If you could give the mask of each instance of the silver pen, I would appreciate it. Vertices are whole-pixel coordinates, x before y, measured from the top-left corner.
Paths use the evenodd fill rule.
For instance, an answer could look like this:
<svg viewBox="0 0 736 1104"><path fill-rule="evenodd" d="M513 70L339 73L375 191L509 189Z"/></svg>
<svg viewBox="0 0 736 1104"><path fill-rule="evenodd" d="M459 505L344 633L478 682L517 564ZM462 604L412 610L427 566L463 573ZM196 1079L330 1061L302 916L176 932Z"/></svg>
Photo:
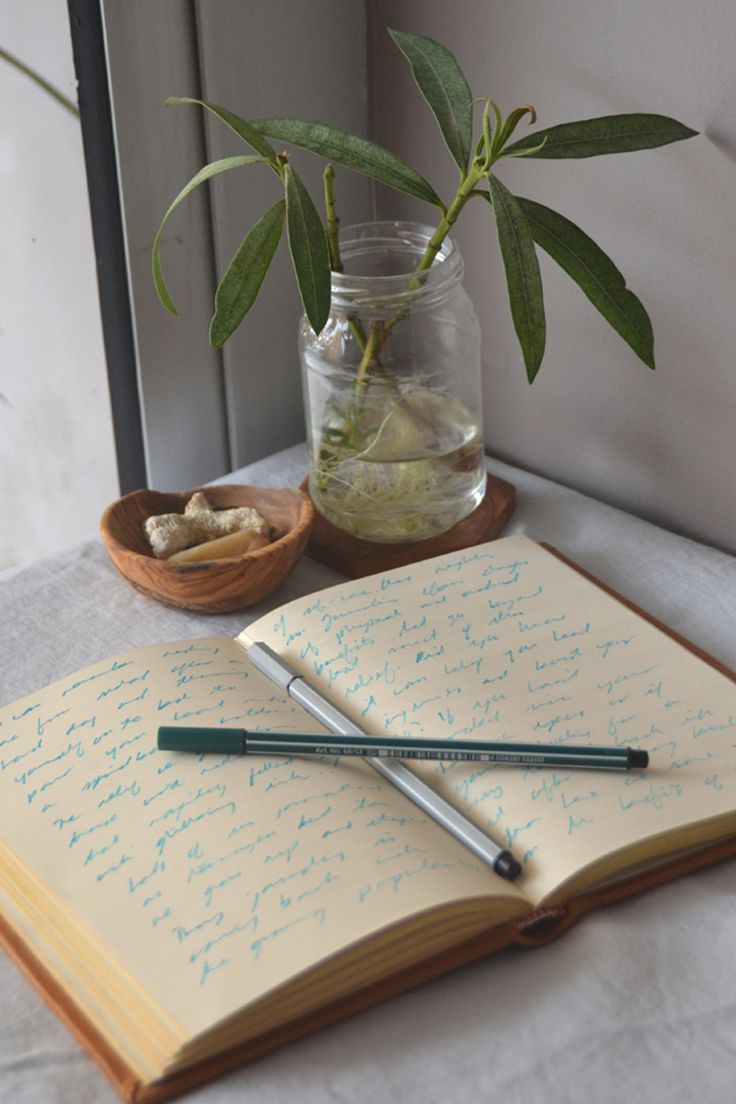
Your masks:
<svg viewBox="0 0 736 1104"><path fill-rule="evenodd" d="M364 760L502 877L513 879L521 874L521 866L510 851L499 846L413 772L402 763L370 756ZM331 703L264 642L252 642L248 648L248 656L255 667L336 735L366 735L365 731L351 721L349 717Z"/></svg>

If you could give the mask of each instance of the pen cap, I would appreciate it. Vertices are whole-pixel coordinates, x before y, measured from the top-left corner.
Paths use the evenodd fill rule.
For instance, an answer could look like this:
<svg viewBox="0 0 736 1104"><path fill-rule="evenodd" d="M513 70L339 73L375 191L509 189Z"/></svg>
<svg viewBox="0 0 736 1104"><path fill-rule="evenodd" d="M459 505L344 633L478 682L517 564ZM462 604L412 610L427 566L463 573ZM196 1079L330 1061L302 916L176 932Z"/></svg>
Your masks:
<svg viewBox="0 0 736 1104"><path fill-rule="evenodd" d="M179 727L161 726L158 730L158 738L157 742L159 750L172 751L231 754L244 754L244 729L189 727Z"/></svg>
<svg viewBox="0 0 736 1104"><path fill-rule="evenodd" d="M283 690L288 691L291 683L298 677L298 673L294 670L272 649L263 642L253 642L248 649L248 657L251 663L268 678Z"/></svg>

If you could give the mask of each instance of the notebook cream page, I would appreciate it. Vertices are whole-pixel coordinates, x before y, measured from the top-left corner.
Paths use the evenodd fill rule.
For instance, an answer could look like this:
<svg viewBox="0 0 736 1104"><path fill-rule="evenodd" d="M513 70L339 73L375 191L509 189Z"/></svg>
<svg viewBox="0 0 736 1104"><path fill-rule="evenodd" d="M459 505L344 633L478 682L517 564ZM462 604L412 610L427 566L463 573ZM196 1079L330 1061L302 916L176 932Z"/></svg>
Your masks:
<svg viewBox="0 0 736 1104"><path fill-rule="evenodd" d="M283 731L325 731L250 666L241 644L225 639L201 639L137 650L78 672L0 711L0 826L5 847L83 924L83 943L116 964L141 1002L149 1001L173 1038L186 1039L340 949L390 924L443 902L485 893L499 893L517 913L527 910L521 892L495 874L360 761L171 754L156 750L158 725L212 725Z"/></svg>
<svg viewBox="0 0 736 1104"><path fill-rule="evenodd" d="M671 848L693 843L692 825L713 818L707 830L715 838L736 829L736 684L525 536L514 536L469 550L343 585L292 603L248 628L241 638L266 641L371 732L400 736L634 747L650 751L650 768L645 771L580 771L448 763L412 764L446 797L461 804L468 814L524 864L520 885L536 903L592 863L644 839L655 851L663 847L654 838L667 832Z"/></svg>

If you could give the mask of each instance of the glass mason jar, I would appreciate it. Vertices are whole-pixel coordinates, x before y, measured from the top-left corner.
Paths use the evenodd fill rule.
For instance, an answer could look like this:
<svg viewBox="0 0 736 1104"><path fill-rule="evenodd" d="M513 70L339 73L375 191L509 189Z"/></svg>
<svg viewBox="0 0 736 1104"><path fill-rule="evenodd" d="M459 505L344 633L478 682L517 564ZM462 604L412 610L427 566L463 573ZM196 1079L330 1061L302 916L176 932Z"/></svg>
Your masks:
<svg viewBox="0 0 736 1104"><path fill-rule="evenodd" d="M486 477L483 453L481 390L480 331L474 308L462 287L463 263L457 246L447 237L429 270L415 274L434 229L411 222L376 222L347 227L339 234L343 273L333 273L331 314L319 337L303 317L299 335L310 467L309 490L317 510L336 526L356 536L381 543L418 540L442 533L473 511L484 497Z"/></svg>

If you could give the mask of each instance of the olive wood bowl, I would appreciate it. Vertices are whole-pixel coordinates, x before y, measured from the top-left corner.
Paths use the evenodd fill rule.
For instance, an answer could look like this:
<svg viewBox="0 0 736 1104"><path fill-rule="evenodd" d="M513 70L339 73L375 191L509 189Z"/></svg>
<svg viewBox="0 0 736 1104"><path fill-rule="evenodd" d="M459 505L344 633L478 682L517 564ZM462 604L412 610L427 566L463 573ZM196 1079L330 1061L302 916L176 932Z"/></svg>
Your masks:
<svg viewBox="0 0 736 1104"><path fill-rule="evenodd" d="M173 493L139 490L118 499L105 510L100 522L101 537L114 566L136 590L167 605L196 611L227 612L244 608L271 594L286 578L296 565L307 544L313 517L313 503L298 489L272 489L241 485L220 485ZM271 543L260 549L216 560L187 563L173 563L154 557L142 525L149 516L184 511L187 502L197 490L203 491L214 509L251 505L263 516L270 528Z"/></svg>

